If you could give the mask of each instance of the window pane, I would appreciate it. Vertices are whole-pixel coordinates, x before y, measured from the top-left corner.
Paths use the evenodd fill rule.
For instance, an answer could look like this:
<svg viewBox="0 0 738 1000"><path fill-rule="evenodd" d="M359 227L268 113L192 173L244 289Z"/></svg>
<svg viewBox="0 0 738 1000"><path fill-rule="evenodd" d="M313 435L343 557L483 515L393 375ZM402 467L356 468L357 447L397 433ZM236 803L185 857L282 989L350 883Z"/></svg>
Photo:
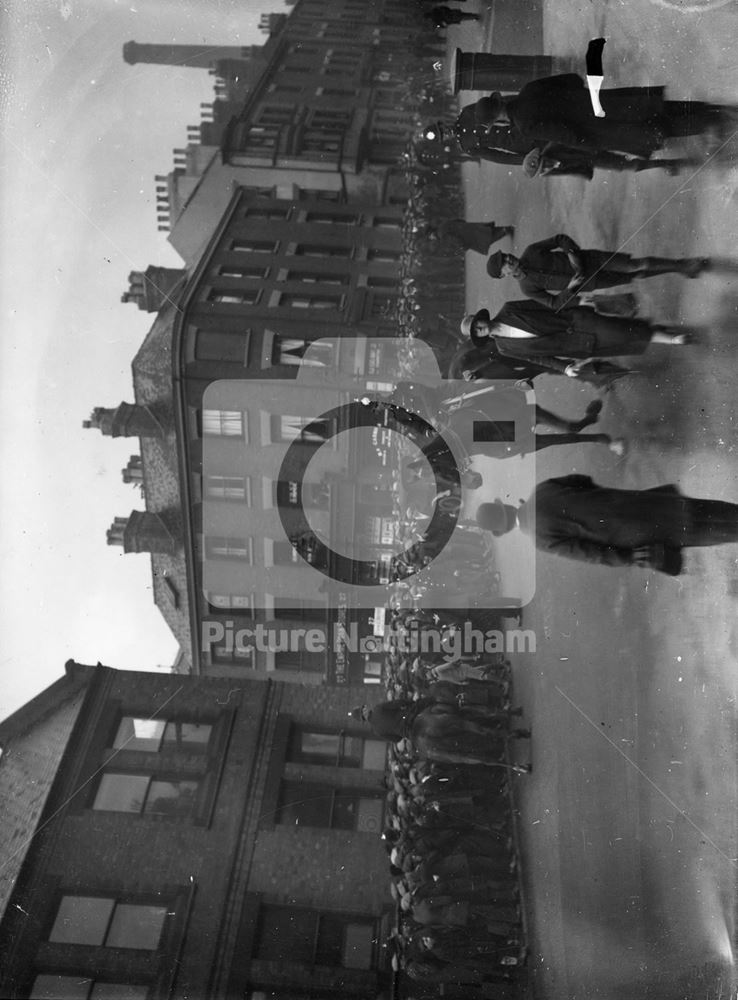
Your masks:
<svg viewBox="0 0 738 1000"><path fill-rule="evenodd" d="M93 808L97 810L116 811L140 813L145 800L150 778L145 775L114 773L107 773L102 776L94 802Z"/></svg>
<svg viewBox="0 0 738 1000"><path fill-rule="evenodd" d="M148 815L188 816L192 811L198 787L198 782L189 780L173 781L152 780L147 800L143 812Z"/></svg>
<svg viewBox="0 0 738 1000"><path fill-rule="evenodd" d="M362 758L362 767L366 769L384 771L386 764L386 760L387 746L385 742L377 740L367 739L364 743Z"/></svg>
<svg viewBox="0 0 738 1000"><path fill-rule="evenodd" d="M343 935L344 917L337 915L322 915L319 920L319 930L315 960L317 965L337 966L341 965L343 946Z"/></svg>
<svg viewBox="0 0 738 1000"><path fill-rule="evenodd" d="M368 969L372 967L374 927L370 924L348 923L345 928L345 935L342 959L343 966L347 968Z"/></svg>
<svg viewBox="0 0 738 1000"><path fill-rule="evenodd" d="M92 983L92 979L87 979L82 976L61 976L44 974L36 977L30 996L30 1000L87 1000Z"/></svg>
<svg viewBox="0 0 738 1000"><path fill-rule="evenodd" d="M158 751L165 726L164 721L149 719L141 719L133 717L123 716L113 743L114 748L123 748L127 749L154 752Z"/></svg>
<svg viewBox="0 0 738 1000"><path fill-rule="evenodd" d="M109 983L99 982L94 985L90 996L90 1000L146 1000L149 991L147 986L141 985L131 985L123 983Z"/></svg>
<svg viewBox="0 0 738 1000"><path fill-rule="evenodd" d="M108 898L77 896L64 896L61 901L49 940L58 943L72 943L98 946L103 944L105 933L115 901Z"/></svg>
<svg viewBox="0 0 738 1000"><path fill-rule="evenodd" d="M363 832L375 834L380 834L383 827L383 802L381 798L361 798L359 801L356 828L359 832Z"/></svg>
<svg viewBox="0 0 738 1000"><path fill-rule="evenodd" d="M209 741L212 730L212 725L208 724L181 722L167 722L164 732L164 743L168 746L205 746ZM229 606L238 607L248 607L248 598L233 597L233 601L237 602Z"/></svg>
<svg viewBox="0 0 738 1000"><path fill-rule="evenodd" d="M109 947L134 948L154 950L158 947L161 932L167 912L166 907L145 906L130 904L118 904L105 943Z"/></svg>

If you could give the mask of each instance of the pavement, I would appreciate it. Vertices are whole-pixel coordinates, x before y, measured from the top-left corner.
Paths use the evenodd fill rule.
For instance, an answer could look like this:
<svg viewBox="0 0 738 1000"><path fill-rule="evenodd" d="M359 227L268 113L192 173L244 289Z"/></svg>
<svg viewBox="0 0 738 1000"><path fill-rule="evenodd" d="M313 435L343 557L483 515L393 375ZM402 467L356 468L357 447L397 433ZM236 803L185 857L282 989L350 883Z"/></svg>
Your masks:
<svg viewBox="0 0 738 1000"><path fill-rule="evenodd" d="M738 545L689 551L685 575L673 579L643 570L598 567L527 551L521 558L536 558L537 595L525 613L525 627L536 630L537 654L515 657L515 689L533 731L533 774L519 778L517 795L531 933L533 996L549 1000L667 1000L737 996L735 971L738 772L736 766L736 679L738 675ZM558 448L538 454L538 479L580 471L605 484L639 489L673 481L687 494L738 501L737 405L738 275L725 272L691 280L670 276L634 284L643 315L704 326L701 343L685 348L654 347L636 363L642 374L621 381L606 397L600 429L628 439L629 451L621 460L597 444ZM467 218L516 225L515 248L564 230L585 247L621 249L639 255L738 257L737 139L702 169L676 177L598 173L590 183L569 177L529 181L517 167L464 164ZM605 36L605 84L666 84L673 98L714 99L738 104L738 67L733 46L738 20L735 6L668 3L664 0L546 0L542 10L543 51L575 62L591 37ZM495 0L494 9L478 4L487 21L448 32L450 49L504 51L499 45L514 38L526 50L526 35L510 29L511 0ZM520 294L515 282L488 279L481 255L467 254L467 307L496 309ZM574 416L596 395L592 389L558 377L536 380L538 399L546 407ZM515 494L515 474L490 469L484 489ZM460 94L462 105L480 95Z"/></svg>

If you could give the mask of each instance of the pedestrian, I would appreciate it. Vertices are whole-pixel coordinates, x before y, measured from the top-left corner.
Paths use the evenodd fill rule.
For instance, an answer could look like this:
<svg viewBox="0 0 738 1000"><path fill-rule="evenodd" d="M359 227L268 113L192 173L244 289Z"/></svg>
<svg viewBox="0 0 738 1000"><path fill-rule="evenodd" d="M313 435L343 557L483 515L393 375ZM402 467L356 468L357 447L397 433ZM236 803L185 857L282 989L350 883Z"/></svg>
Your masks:
<svg viewBox="0 0 738 1000"><path fill-rule="evenodd" d="M655 569L670 575L682 573L682 548L711 546L738 541L738 505L718 500L695 499L683 495L675 485L665 485L646 490L624 490L599 486L587 475L571 475L545 481L538 486L529 500L518 507L498 501L481 504L476 516L479 525L499 537L517 527L533 537L539 549L570 558L610 566L638 566Z"/></svg>
<svg viewBox="0 0 738 1000"><path fill-rule="evenodd" d="M497 91L484 100L482 111L486 123L492 127L510 125L526 140L541 147L544 154L551 143L579 151L625 154L648 159L670 138L700 135L715 130L723 131L735 121L736 108L703 102L664 100L664 87L635 87L601 90L599 97L606 116L598 118L593 112L589 91L581 77L576 74L562 74L529 82L518 94L503 98Z"/></svg>
<svg viewBox="0 0 738 1000"><path fill-rule="evenodd" d="M520 774L531 771L530 765L508 764L505 758L509 738L529 738L529 731L520 729L510 731L496 719L486 721L471 717L462 710L451 705L433 702L425 697L415 701L400 699L396 701L379 703L371 708L365 704L349 713L352 717L369 723L376 734L393 742L407 738L419 754L429 759L456 763L481 764L508 768Z"/></svg>
<svg viewBox="0 0 738 1000"><path fill-rule="evenodd" d="M668 158L653 160L642 157L628 157L601 150L574 149L561 144L532 140L509 124L497 124L489 117L498 112L498 105L488 97L464 107L451 128L439 122L427 126L423 134L427 140L446 144L454 141L464 154L500 164L521 166L528 177L543 175L570 175L592 179L595 168L620 172L639 172L643 170L662 169L672 175L682 168L695 162L689 158Z"/></svg>
<svg viewBox="0 0 738 1000"><path fill-rule="evenodd" d="M691 342L691 332L633 317L605 316L588 307L579 306L563 308L558 313L534 300L508 301L493 318L485 308L466 318L472 343L478 346L492 339L499 354L553 366L560 365L561 359L568 359L563 369L566 375L574 378L587 360L594 358L641 354L653 343L684 345Z"/></svg>
<svg viewBox="0 0 738 1000"><path fill-rule="evenodd" d="M484 254L488 254L490 246L507 236L513 237L514 233L514 226L498 226L494 221L486 222L471 222L460 219L444 220L436 226L430 225L426 227L425 234L433 243L437 242L445 252L472 251Z"/></svg>
<svg viewBox="0 0 738 1000"><path fill-rule="evenodd" d="M463 11L444 5L439 5L424 13L424 18L430 20L436 28L444 28L452 25L456 25L469 20L480 21L480 15Z"/></svg>
<svg viewBox="0 0 738 1000"><path fill-rule="evenodd" d="M494 278L512 277L517 280L525 298L557 310L577 303L577 295L599 289L626 284L636 278L647 278L675 272L692 279L710 267L709 258L673 258L653 257L635 258L626 253L597 250L583 250L565 233L528 245L519 258L509 253L496 252L488 258L487 273Z"/></svg>

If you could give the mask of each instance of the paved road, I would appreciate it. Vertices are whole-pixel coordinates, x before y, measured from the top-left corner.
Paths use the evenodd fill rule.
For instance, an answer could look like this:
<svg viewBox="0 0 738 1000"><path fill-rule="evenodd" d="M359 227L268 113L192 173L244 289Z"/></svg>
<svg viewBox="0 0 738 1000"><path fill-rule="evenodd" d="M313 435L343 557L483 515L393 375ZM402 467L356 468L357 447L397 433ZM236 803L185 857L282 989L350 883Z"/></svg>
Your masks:
<svg viewBox="0 0 738 1000"><path fill-rule="evenodd" d="M518 782L533 934L536 996L558 1000L732 996L735 988L730 965L736 934L736 678L738 674L738 545L688 554L688 574L676 580L646 572L595 567L540 555L537 565L537 595L525 622L538 634L538 654L515 663L517 691L533 726L534 775ZM738 286L734 275L689 280L667 277L636 286L644 314L707 324L705 344L683 349L653 348L641 365L644 375L622 383L606 397L602 428L630 438L630 453L621 461L597 445L560 449L539 456L539 478L578 470L609 484L642 487L676 481L686 493L738 500L736 381L738 374ZM624 247L633 253L738 255L738 220L733 145L719 167L706 167L692 177L598 175L589 185L571 178L531 183L519 172L488 164L466 167L467 217L516 224L516 247L564 229L585 246ZM605 79L620 83L666 83L673 97L738 99L738 66L730 40L738 25L735 6L718 7L698 17L680 3L574 0L546 4L543 21L545 52L566 57L583 56L589 37L605 35ZM515 283L490 282L481 257L468 255L468 306L497 308L506 298L520 297ZM543 404L575 413L592 397L592 391L561 379L538 380ZM474 50L496 35L509 9L506 0L496 0L494 30L463 28L450 43Z"/></svg>

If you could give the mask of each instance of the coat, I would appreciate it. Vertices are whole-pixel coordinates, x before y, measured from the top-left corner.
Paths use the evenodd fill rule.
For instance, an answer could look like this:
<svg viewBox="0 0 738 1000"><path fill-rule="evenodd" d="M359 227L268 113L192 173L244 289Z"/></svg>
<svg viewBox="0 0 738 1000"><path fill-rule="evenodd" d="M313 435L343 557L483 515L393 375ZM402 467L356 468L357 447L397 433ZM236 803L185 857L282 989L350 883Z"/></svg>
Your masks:
<svg viewBox="0 0 738 1000"><path fill-rule="evenodd" d="M583 475L572 475L541 482L531 498L519 509L518 520L523 532L534 535L537 548L574 559L610 566L632 565L632 549L661 543L677 554L682 547L716 544L738 540L738 506L720 501L698 500L684 496L675 485L666 485L647 490L624 490L602 487ZM666 572L679 573L680 560L672 559Z"/></svg>
<svg viewBox="0 0 738 1000"><path fill-rule="evenodd" d="M669 132L663 87L637 87L600 90L600 102L607 116L598 119L594 114L588 89L578 74L563 74L534 81L522 88L518 95L505 103L512 124L518 133L534 144L551 142L581 150L618 152L646 158L660 148Z"/></svg>
<svg viewBox="0 0 738 1000"><path fill-rule="evenodd" d="M507 357L536 360L540 355L573 358L604 357L640 354L645 351L651 339L652 329L648 321L627 317L612 317L599 315L592 309L577 306L555 312L543 304L529 300L508 301L492 320L510 325L534 334L533 338L517 338L495 337L497 352Z"/></svg>
<svg viewBox="0 0 738 1000"><path fill-rule="evenodd" d="M563 373L565 364L554 358L539 358L532 360L502 356L497 350L494 340L490 339L488 347L478 347L468 343L459 348L451 359L448 374L449 379L462 379L464 370L473 372L476 378L492 380L503 379L531 381L541 374L553 372Z"/></svg>
<svg viewBox="0 0 738 1000"><path fill-rule="evenodd" d="M571 295L563 294L557 299L546 290L564 294L574 275L574 270L567 255L572 242L564 233L552 237L529 245L520 256L520 265L525 273L518 281L522 292L526 298L554 308L562 306ZM608 270L608 264L618 261L621 265L630 260L629 255L595 250L581 250L577 253L581 258L586 279L578 291L587 291L621 285L630 281L632 276L622 271Z"/></svg>

